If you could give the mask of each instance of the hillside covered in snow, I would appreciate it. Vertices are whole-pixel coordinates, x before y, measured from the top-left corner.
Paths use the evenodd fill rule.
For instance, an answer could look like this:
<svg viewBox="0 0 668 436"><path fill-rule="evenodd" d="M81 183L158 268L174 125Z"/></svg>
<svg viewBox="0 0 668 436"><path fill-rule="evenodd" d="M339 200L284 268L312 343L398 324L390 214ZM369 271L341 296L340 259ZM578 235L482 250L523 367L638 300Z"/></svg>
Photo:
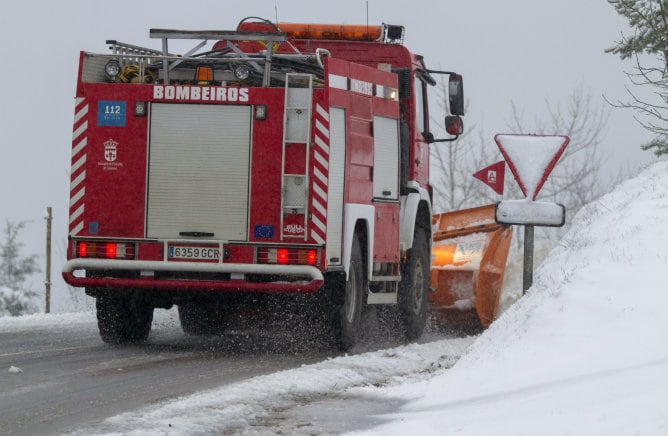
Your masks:
<svg viewBox="0 0 668 436"><path fill-rule="evenodd" d="M534 284L525 297L503 314L470 348L454 367L434 379L388 388L366 388L369 394L413 399L398 412L385 416L387 423L368 434L514 434L601 434L668 434L668 162L659 162L636 177L623 183L614 191L582 209L575 218L571 229L538 270Z"/></svg>

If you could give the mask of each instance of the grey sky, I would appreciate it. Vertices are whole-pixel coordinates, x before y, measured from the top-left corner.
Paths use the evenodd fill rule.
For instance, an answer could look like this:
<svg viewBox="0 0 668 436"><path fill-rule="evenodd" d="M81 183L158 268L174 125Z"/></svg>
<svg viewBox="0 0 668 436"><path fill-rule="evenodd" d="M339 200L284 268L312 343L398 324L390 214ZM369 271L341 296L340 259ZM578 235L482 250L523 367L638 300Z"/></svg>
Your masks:
<svg viewBox="0 0 668 436"><path fill-rule="evenodd" d="M0 204L0 225L7 219L31 221L24 232L25 252L44 255L44 212L47 206L54 207L54 310L63 310L65 293L60 273L66 236L69 181L68 176L76 72L79 50L106 52L105 39L111 39L159 48L158 41L147 38L150 27L232 30L241 18L256 15L274 20L277 8L279 21L359 24L366 22L366 2L362 0L340 0L332 2L273 0L255 0L251 2L207 1L138 1L118 0L114 2L79 0L61 2L4 0L0 13L0 55L5 65L0 71L3 101L0 119L0 183L3 200ZM506 132L511 100L524 111L528 122L545 112L544 100L564 100L581 83L598 100L603 93L612 98L624 98L625 70L630 70L632 65L604 52L619 36L626 23L605 0L566 0L554 1L512 0L422 1L368 0L369 22L374 25L383 22L406 25L406 45L413 51L424 55L428 67L458 71L464 75L466 96L469 106L466 124L483 124L490 147L494 147L493 134ZM649 138L628 111L612 110L604 151L610 153L612 166L649 160L651 155L638 151L638 145Z"/></svg>

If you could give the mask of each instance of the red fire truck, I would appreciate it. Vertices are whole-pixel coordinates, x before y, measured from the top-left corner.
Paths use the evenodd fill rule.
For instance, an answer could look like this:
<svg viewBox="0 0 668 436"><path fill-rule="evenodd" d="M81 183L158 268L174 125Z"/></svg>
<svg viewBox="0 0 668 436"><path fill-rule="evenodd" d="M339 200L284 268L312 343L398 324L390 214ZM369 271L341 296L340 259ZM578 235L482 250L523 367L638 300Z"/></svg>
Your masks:
<svg viewBox="0 0 668 436"><path fill-rule="evenodd" d="M154 308L177 307L184 332L194 334L218 332L243 300L269 294L312 295L312 304L328 316L341 349L353 347L363 334L362 312L371 304L395 314L400 330L409 341L422 335L427 311L431 252L432 191L429 182L429 143L454 139L462 131L463 91L461 75L427 69L422 57L402 46L403 26L277 24L261 19L243 19L235 31L150 30L150 37L162 41L159 50L109 40L110 54L80 53L72 144L68 261L62 270L66 282L95 297L101 339L111 343L139 342L149 336ZM440 73L448 75L450 112L445 121L450 138L436 139L430 130L427 89ZM169 51L175 40L199 40L193 49L181 55Z"/></svg>

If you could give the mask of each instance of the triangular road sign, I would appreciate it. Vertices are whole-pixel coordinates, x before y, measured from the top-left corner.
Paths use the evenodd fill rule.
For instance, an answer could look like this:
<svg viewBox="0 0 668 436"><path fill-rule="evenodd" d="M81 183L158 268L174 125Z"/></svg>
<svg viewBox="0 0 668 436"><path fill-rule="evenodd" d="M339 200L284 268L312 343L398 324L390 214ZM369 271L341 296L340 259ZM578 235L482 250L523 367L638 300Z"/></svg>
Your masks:
<svg viewBox="0 0 668 436"><path fill-rule="evenodd" d="M506 161L500 161L485 168L473 174L473 176L489 186L499 195L503 195L505 175L505 169Z"/></svg>
<svg viewBox="0 0 668 436"><path fill-rule="evenodd" d="M568 144L570 140L568 136L544 135L496 134L495 140L505 160L508 164L524 195L531 200L535 200L538 193Z"/></svg>

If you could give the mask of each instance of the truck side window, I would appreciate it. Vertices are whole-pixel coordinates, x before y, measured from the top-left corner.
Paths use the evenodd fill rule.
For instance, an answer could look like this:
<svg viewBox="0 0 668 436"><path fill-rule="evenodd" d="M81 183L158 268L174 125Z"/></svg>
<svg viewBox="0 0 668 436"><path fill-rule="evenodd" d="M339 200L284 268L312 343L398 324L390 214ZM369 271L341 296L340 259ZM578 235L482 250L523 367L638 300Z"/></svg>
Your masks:
<svg viewBox="0 0 668 436"><path fill-rule="evenodd" d="M416 115L416 124L415 124L417 132L425 133L429 131L428 121L427 117L428 113L425 106L426 98L425 100L426 84L420 76L416 75L414 82L414 91Z"/></svg>

